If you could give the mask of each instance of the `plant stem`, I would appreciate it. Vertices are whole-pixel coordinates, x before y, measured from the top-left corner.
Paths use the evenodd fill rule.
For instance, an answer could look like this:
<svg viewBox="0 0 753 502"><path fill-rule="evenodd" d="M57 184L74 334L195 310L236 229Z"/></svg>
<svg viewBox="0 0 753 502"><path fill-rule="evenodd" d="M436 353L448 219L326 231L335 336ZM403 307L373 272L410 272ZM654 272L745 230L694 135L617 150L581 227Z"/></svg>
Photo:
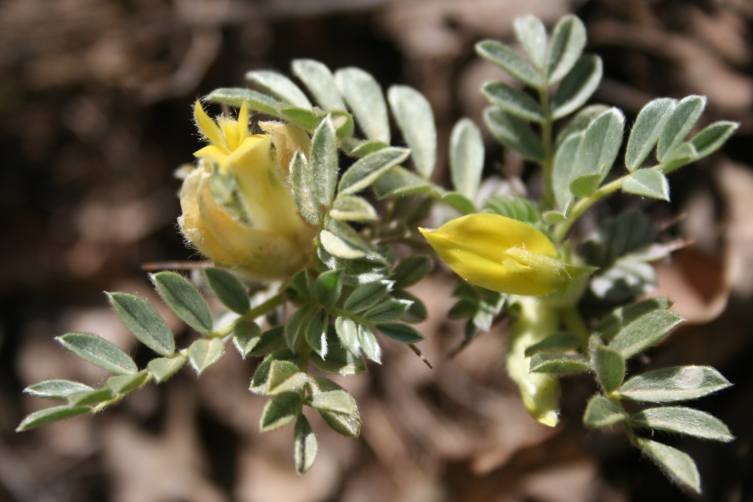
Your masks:
<svg viewBox="0 0 753 502"><path fill-rule="evenodd" d="M552 132L553 120L551 116L548 93L546 87L539 89L539 97L543 113L546 118L545 122L541 126L542 141L544 149L544 158L542 162L544 191L542 202L542 206L545 211L553 208L555 200L553 186L552 174L554 151L553 153Z"/></svg>
<svg viewBox="0 0 753 502"><path fill-rule="evenodd" d="M560 310L560 315L568 330L577 337L580 341L582 349L586 351L588 347L588 341L590 336L590 332L583 319L580 313L574 305Z"/></svg>
<svg viewBox="0 0 753 502"><path fill-rule="evenodd" d="M231 334L239 321L252 321L286 302L285 294L281 292L275 295L256 307L252 309L222 328L207 335L207 338L223 338Z"/></svg>
<svg viewBox="0 0 753 502"><path fill-rule="evenodd" d="M576 220L589 208L596 202L605 196L619 190L622 186L625 177L622 177L607 184L600 188L589 197L579 200L573 207L567 220L557 226L554 232L554 237L557 242L562 242Z"/></svg>

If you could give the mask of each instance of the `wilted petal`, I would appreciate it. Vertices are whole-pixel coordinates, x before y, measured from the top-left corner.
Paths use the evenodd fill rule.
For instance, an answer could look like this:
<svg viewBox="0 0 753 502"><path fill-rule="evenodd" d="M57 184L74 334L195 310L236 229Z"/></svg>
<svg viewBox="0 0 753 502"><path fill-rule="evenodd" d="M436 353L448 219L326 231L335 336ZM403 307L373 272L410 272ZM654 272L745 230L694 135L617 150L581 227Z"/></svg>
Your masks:
<svg viewBox="0 0 753 502"><path fill-rule="evenodd" d="M259 125L263 131L272 135L275 151L277 167L284 179L289 178L289 168L290 162L295 152L300 150L309 158L310 146L310 139L308 133L300 128L295 126L276 122L260 122Z"/></svg>

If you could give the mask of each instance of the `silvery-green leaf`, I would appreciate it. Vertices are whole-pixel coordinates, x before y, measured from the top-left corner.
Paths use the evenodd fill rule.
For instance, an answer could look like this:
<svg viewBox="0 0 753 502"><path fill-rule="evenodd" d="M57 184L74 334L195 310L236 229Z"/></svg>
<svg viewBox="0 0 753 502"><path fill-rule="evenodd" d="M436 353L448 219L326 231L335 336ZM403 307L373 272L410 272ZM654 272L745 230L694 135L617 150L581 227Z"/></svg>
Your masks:
<svg viewBox="0 0 753 502"><path fill-rule="evenodd" d="M553 120L561 119L581 107L592 95L599 85L603 74L603 65L600 57L593 55L587 55L580 58L559 85L552 99L551 106Z"/></svg>
<svg viewBox="0 0 753 502"><path fill-rule="evenodd" d="M688 164L699 158L697 151L691 142L685 142L679 144L671 151L666 155L661 163L661 170L666 174L670 173L678 168Z"/></svg>
<svg viewBox="0 0 753 502"><path fill-rule="evenodd" d="M250 110L260 112L270 116L279 117L280 115L278 110L280 103L274 99L266 95L250 89L242 88L220 88L213 91L204 98L203 100L239 108L245 100Z"/></svg>
<svg viewBox="0 0 753 502"><path fill-rule="evenodd" d="M288 78L281 74L273 71L263 70L247 72L245 78L257 86L278 99L286 102L295 107L310 109L312 106L309 100L300 88Z"/></svg>
<svg viewBox="0 0 753 502"><path fill-rule="evenodd" d="M69 395L67 398L69 406L82 406L99 404L114 398L112 391L108 388L102 388L100 389L95 389L91 391L77 392ZM123 375L127 377L133 375Z"/></svg>
<svg viewBox="0 0 753 502"><path fill-rule="evenodd" d="M381 141L359 140L355 138L348 138L343 140L342 145L344 151L348 156L359 158L387 147L390 145Z"/></svg>
<svg viewBox="0 0 753 502"><path fill-rule="evenodd" d="M632 173L625 178L622 185L622 190L628 193L663 200L669 201L669 184L667 178L661 171L653 169L640 169Z"/></svg>
<svg viewBox="0 0 753 502"><path fill-rule="evenodd" d="M637 401L658 402L673 402L696 399L728 387L732 385L714 368L707 366L675 366L652 371L633 377L621 386L619 393L622 397Z"/></svg>
<svg viewBox="0 0 753 502"><path fill-rule="evenodd" d="M346 110L345 105L335 83L333 76L328 67L320 62L310 59L297 59L292 61L291 65L293 72L304 84L321 108L325 110Z"/></svg>
<svg viewBox="0 0 753 502"><path fill-rule="evenodd" d="M556 83L566 76L579 58L586 43L586 31L582 22L575 15L568 15L561 18L554 29L551 39L551 45L548 53L546 65L546 78L549 85Z"/></svg>
<svg viewBox="0 0 753 502"><path fill-rule="evenodd" d="M340 221L330 219L325 226L325 231L321 232L322 237L326 231L332 232L332 234L342 240L353 249L363 252L364 254L360 256L348 257L350 256L337 256L341 258L357 258L373 252L373 248L349 225ZM322 239L322 244L325 245L325 249L329 250Z"/></svg>
<svg viewBox="0 0 753 502"><path fill-rule="evenodd" d="M353 117L347 111L341 111L333 110L327 113L332 117L332 123L336 132L336 137L344 142L353 139L352 137L355 130L355 123Z"/></svg>
<svg viewBox="0 0 753 502"><path fill-rule="evenodd" d="M207 283L214 294L223 304L231 310L241 315L246 313L250 308L249 298L245 288L233 274L225 270L214 268L209 268L204 271Z"/></svg>
<svg viewBox="0 0 753 502"><path fill-rule="evenodd" d="M656 237L656 230L651 220L643 213L636 211L627 211L622 213L616 218L609 220L602 224L598 230L587 238L578 248L578 254L584 258L588 264L605 269L609 268L617 259L638 251L653 242Z"/></svg>
<svg viewBox="0 0 753 502"><path fill-rule="evenodd" d="M348 414L332 412L330 411L318 410L322 417L332 429L341 434L348 437L358 437L361 429L361 421L355 400L352 396L348 395L355 409L354 413ZM328 392L343 390L340 386L328 379L314 376L310 378L309 388L312 395Z"/></svg>
<svg viewBox="0 0 753 502"><path fill-rule="evenodd" d="M390 132L387 108L381 88L372 75L358 68L346 68L337 71L334 78L337 86L360 127L368 139L380 141L389 144L390 140Z"/></svg>
<svg viewBox="0 0 753 502"><path fill-rule="evenodd" d="M607 427L627 420L629 417L626 412L617 405L604 396L597 394L590 399L585 411L583 418L583 422L588 426L595 427Z"/></svg>
<svg viewBox="0 0 753 502"><path fill-rule="evenodd" d="M461 194L456 192L449 192L442 195L441 200L452 207L463 215L472 214L478 211L473 203L473 202Z"/></svg>
<svg viewBox="0 0 753 502"><path fill-rule="evenodd" d="M262 333L260 327L254 322L249 320L241 319L236 324L233 331L233 343L236 348L244 359L260 342Z"/></svg>
<svg viewBox="0 0 753 502"><path fill-rule="evenodd" d="M498 81L485 82L482 88L482 92L489 101L506 112L517 117L539 123L543 123L546 119L540 104L524 92L509 85Z"/></svg>
<svg viewBox="0 0 753 502"><path fill-rule="evenodd" d="M336 332L341 344L355 356L360 356L360 343L358 337L358 327L353 320L341 316L336 318L335 325Z"/></svg>
<svg viewBox="0 0 753 502"><path fill-rule="evenodd" d="M171 330L153 306L146 300L130 294L117 292L115 293L107 293L109 301L118 316L128 329L145 345L161 355L169 357L173 354L175 347L174 340Z"/></svg>
<svg viewBox="0 0 753 502"><path fill-rule="evenodd" d="M526 53L533 64L538 70L542 70L545 62L547 47L547 39L546 28L540 19L533 15L518 16L514 21L514 30L517 38L523 47Z"/></svg>
<svg viewBox="0 0 753 502"><path fill-rule="evenodd" d="M576 114L570 120L560 131L557 135L555 143L555 149L558 150L565 140L569 138L571 135L585 132L591 122L605 111L610 109L607 105L595 104L583 108Z"/></svg>
<svg viewBox="0 0 753 502"><path fill-rule="evenodd" d="M541 77L535 69L515 52L512 48L497 41L489 40L485 40L475 44L475 49L478 54L485 59L498 66L519 80L535 88L539 88L543 85Z"/></svg>
<svg viewBox="0 0 753 502"><path fill-rule="evenodd" d="M368 326L362 324L358 326L358 338L360 346L367 358L381 365L381 348L371 328Z"/></svg>
<svg viewBox="0 0 753 502"><path fill-rule="evenodd" d="M652 265L642 261L626 258L616 260L611 267L603 271L599 271L591 280L589 287L592 293L598 298L613 304L626 302L635 297L652 291L656 285L656 273Z"/></svg>
<svg viewBox="0 0 753 502"><path fill-rule="evenodd" d="M347 221L364 222L377 220L378 216L373 206L363 198L357 196L347 195L339 195L335 201L329 214L333 219Z"/></svg>
<svg viewBox="0 0 753 502"><path fill-rule="evenodd" d="M556 374L573 373L581 372L590 370L590 366L587 359L583 356L577 355L569 355L560 353L544 352L536 354L531 358L529 369L531 373L552 373Z"/></svg>
<svg viewBox="0 0 753 502"><path fill-rule="evenodd" d="M537 134L533 132L529 125L523 121L515 117L496 107L487 107L484 112L484 121L492 135L504 146L511 149L521 155L524 159L536 162L541 162L544 158L544 148Z"/></svg>
<svg viewBox="0 0 753 502"><path fill-rule="evenodd" d="M102 338L92 335L80 333L70 333L56 338L64 347L72 352L79 357L97 366L117 374L132 374L137 372L138 368L135 363L127 354L110 342Z"/></svg>
<svg viewBox="0 0 753 502"><path fill-rule="evenodd" d="M733 441L734 437L724 423L720 420L705 412L690 408L669 406L663 407L646 409L632 416L631 420L632 426L655 429L723 442Z"/></svg>
<svg viewBox="0 0 753 502"><path fill-rule="evenodd" d="M346 241L328 230L323 230L320 234L320 242L324 249L330 254L336 257L346 259L354 259L366 256L367 252L364 250Z"/></svg>
<svg viewBox="0 0 753 502"><path fill-rule="evenodd" d="M312 352L310 356L310 360L314 366L320 370L345 376L355 375L367 371L366 363L361 356L355 356L348 350L339 343L335 328L327 331L326 343L328 351L325 359L321 358L316 352Z"/></svg>
<svg viewBox="0 0 753 502"><path fill-rule="evenodd" d="M156 383L161 383L167 380L183 367L187 361L188 357L186 353L182 353L182 352L171 358L157 358L150 361L147 366L148 371L152 374Z"/></svg>
<svg viewBox="0 0 753 502"><path fill-rule="evenodd" d="M305 329L308 325L309 319L315 308L312 304L308 304L303 306L290 316L284 328L284 335L287 346L293 352L297 351L301 341L305 335Z"/></svg>
<svg viewBox="0 0 753 502"><path fill-rule="evenodd" d="M719 121L711 124L699 132L689 141L696 148L698 159L707 156L719 149L738 128L740 124L736 122L724 121Z"/></svg>
<svg viewBox="0 0 753 502"><path fill-rule="evenodd" d="M372 324L377 323L388 323L400 320L404 313L405 313L411 302L403 300L388 300L368 310L362 314L365 320Z"/></svg>
<svg viewBox="0 0 753 502"><path fill-rule="evenodd" d="M604 392L608 394L619 388L623 381L626 369L625 360L621 354L613 348L604 346L598 337L592 335L589 342L589 353L591 360L591 365L596 375L597 380Z"/></svg>
<svg viewBox="0 0 753 502"><path fill-rule="evenodd" d="M284 326L275 326L275 327L263 332L259 341L247 355L254 356L267 355L286 348L286 344Z"/></svg>
<svg viewBox="0 0 753 502"><path fill-rule="evenodd" d="M405 148L387 147L365 156L352 165L342 176L339 183L339 193L344 194L353 194L362 190L373 184L379 177L383 175L391 168L398 165L406 159L411 152Z"/></svg>
<svg viewBox="0 0 753 502"><path fill-rule="evenodd" d="M385 323L383 324L377 324L375 328L387 337L402 343L416 343L425 339L424 335L414 328L408 325L400 323Z"/></svg>
<svg viewBox="0 0 753 502"><path fill-rule="evenodd" d="M590 123L579 146L575 161L574 179L581 175L598 174L603 179L615 161L622 142L624 123L624 115L619 109L611 108L600 115Z"/></svg>
<svg viewBox="0 0 753 502"><path fill-rule="evenodd" d="M427 256L419 255L413 255L402 260L395 268L391 278L395 281L394 289L402 289L417 283L429 273L431 265L431 261Z"/></svg>
<svg viewBox="0 0 753 502"><path fill-rule="evenodd" d="M669 478L678 483L693 490L697 493L701 493L700 482L700 477L695 463L692 458L683 452L674 448L655 441L641 438L636 438L636 442L641 451L653 461Z"/></svg>
<svg viewBox="0 0 753 502"><path fill-rule="evenodd" d="M199 375L218 361L224 353L224 344L222 339L216 338L211 339L200 339L193 342L189 348L188 354L191 365Z"/></svg>
<svg viewBox="0 0 753 502"><path fill-rule="evenodd" d="M258 365L251 380L249 388L252 393L263 395L267 393L268 387L268 382L272 365L275 361L287 361L293 363L296 367L300 367L302 361L301 357L286 349L281 349L270 354Z"/></svg>
<svg viewBox="0 0 753 502"><path fill-rule="evenodd" d="M333 201L337 184L338 170L338 156L336 132L331 116L327 116L319 125L313 134L311 145L311 158L310 165L313 181L313 191L319 204L329 206Z"/></svg>
<svg viewBox="0 0 753 502"><path fill-rule="evenodd" d="M593 195L599 187L603 176L597 171L596 173L584 174L576 177L570 182L569 189L571 194L577 197L589 197Z"/></svg>
<svg viewBox="0 0 753 502"><path fill-rule="evenodd" d="M428 313L425 304L415 296L408 292L400 290L394 293L394 297L398 300L409 302L409 306L402 316L402 321L411 324L420 323L426 320Z"/></svg>
<svg viewBox="0 0 753 502"><path fill-rule="evenodd" d="M543 212L542 217L543 221L549 224L555 224L562 223L567 221L567 213L554 210Z"/></svg>
<svg viewBox="0 0 753 502"><path fill-rule="evenodd" d="M676 146L683 142L688 133L693 129L704 109L706 104L706 96L691 95L683 99L679 102L666 125L658 142L656 155L658 160L663 162L667 154L671 152Z"/></svg>
<svg viewBox="0 0 753 502"><path fill-rule="evenodd" d="M449 159L450 172L453 186L455 190L471 200L475 198L480 182L483 170L484 158L485 151L482 136L477 126L469 118L463 118L458 121L453 128L450 139Z"/></svg>
<svg viewBox="0 0 753 502"><path fill-rule="evenodd" d="M555 198L559 208L563 209L568 207L573 200L573 196L570 187L578 168L575 164L576 157L579 147L585 133L577 133L569 136L557 149L553 163L552 174L552 181Z"/></svg>
<svg viewBox="0 0 753 502"><path fill-rule="evenodd" d="M628 358L654 345L684 320L681 316L668 309L656 309L642 315L622 328L609 344L610 348L618 351L624 358Z"/></svg>
<svg viewBox="0 0 753 502"><path fill-rule="evenodd" d="M536 226L541 221L541 217L538 211L531 201L524 197L517 196L511 197L499 194L488 198L486 201L487 205L487 210L497 214Z"/></svg>
<svg viewBox="0 0 753 502"><path fill-rule="evenodd" d="M295 152L290 163L290 179L293 191L294 199L297 207L302 216L310 223L317 226L321 220L321 214L315 192L315 182L312 171L304 154L299 150Z"/></svg>
<svg viewBox="0 0 753 502"><path fill-rule="evenodd" d="M402 197L408 195L412 195L432 192L435 188L431 183L411 172L398 166L391 169L385 174L380 177L374 182L373 187L375 193L378 199L397 197Z"/></svg>
<svg viewBox="0 0 753 502"><path fill-rule="evenodd" d="M308 377L297 365L290 361L275 360L271 362L266 383L267 387L266 395L273 395L285 392L297 391L303 388L308 381Z"/></svg>
<svg viewBox="0 0 753 502"><path fill-rule="evenodd" d="M183 276L173 272L162 272L150 275L158 293L165 303L187 324L197 331L203 334L209 333L212 329L213 324L211 314L205 300L193 284Z"/></svg>
<svg viewBox="0 0 753 502"><path fill-rule="evenodd" d="M298 417L295 425L294 454L296 470L299 475L304 473L312 467L316 457L318 449L318 444L315 435L307 418L302 413Z"/></svg>
<svg viewBox="0 0 753 502"><path fill-rule="evenodd" d="M94 390L85 384L73 381L58 379L48 380L36 383L24 389L24 392L36 397L60 400L66 400L69 395L76 392L85 392Z"/></svg>
<svg viewBox="0 0 753 502"><path fill-rule="evenodd" d="M292 107L280 106L279 111L279 117L285 121L293 124L310 133L314 131L320 122L320 118L317 113L307 108Z"/></svg>
<svg viewBox="0 0 753 502"><path fill-rule="evenodd" d="M358 411L355 401L346 390L333 390L313 394L305 399L306 404L318 410L327 411L344 414L353 414Z"/></svg>
<svg viewBox="0 0 753 502"><path fill-rule="evenodd" d="M394 117L406 143L411 151L411 157L417 172L425 179L429 179L435 167L437 142L436 130L433 113L430 104L420 92L408 86L392 86L388 91L388 98Z"/></svg>
<svg viewBox="0 0 753 502"><path fill-rule="evenodd" d="M345 311L352 313L357 313L365 311L378 303L383 299L392 288L394 283L391 281L375 281L357 287L346 299L343 307Z"/></svg>
<svg viewBox="0 0 753 502"><path fill-rule="evenodd" d="M581 344L580 340L575 335L568 333L555 333L545 338L541 341L526 348L524 354L526 357L530 357L538 353L545 352L563 352L580 348Z"/></svg>
<svg viewBox="0 0 753 502"><path fill-rule="evenodd" d="M677 101L669 98L661 98L653 100L643 107L639 113L634 124L626 147L625 160L626 168L631 172L638 168L654 147L658 141L673 113L677 105Z"/></svg>
<svg viewBox="0 0 753 502"><path fill-rule="evenodd" d="M288 424L299 416L302 406L302 398L298 392L285 392L276 395L269 400L263 409L260 424L260 432L266 432L278 429Z"/></svg>
<svg viewBox="0 0 753 502"><path fill-rule="evenodd" d="M71 406L64 405L47 408L37 411L26 416L18 426L15 432L20 432L32 429L53 422L61 420L78 415L91 412L92 408L88 406Z"/></svg>
<svg viewBox="0 0 753 502"><path fill-rule="evenodd" d="M327 342L328 317L326 313L322 312L315 312L305 328L305 338L308 344L313 350L317 354L323 359L327 358L329 348Z"/></svg>
<svg viewBox="0 0 753 502"><path fill-rule="evenodd" d="M307 269L304 269L295 274L291 280L288 288L294 290L291 292L299 298L297 299L312 299L314 294L310 275Z"/></svg>
<svg viewBox="0 0 753 502"><path fill-rule="evenodd" d="M332 270L321 273L317 278L314 285L316 297L319 303L327 307L331 307L335 305L340 296L342 289L342 271L338 270Z"/></svg>
<svg viewBox="0 0 753 502"><path fill-rule="evenodd" d="M109 377L106 381L106 385L113 395L128 393L142 386L149 376L149 371L143 370L133 375L121 375Z"/></svg>

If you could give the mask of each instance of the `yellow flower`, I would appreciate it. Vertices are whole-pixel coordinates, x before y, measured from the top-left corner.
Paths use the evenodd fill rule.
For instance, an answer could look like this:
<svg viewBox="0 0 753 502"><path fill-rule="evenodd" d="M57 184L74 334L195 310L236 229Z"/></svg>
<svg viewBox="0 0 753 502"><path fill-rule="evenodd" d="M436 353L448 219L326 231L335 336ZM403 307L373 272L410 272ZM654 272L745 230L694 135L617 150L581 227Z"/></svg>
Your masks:
<svg viewBox="0 0 753 502"><path fill-rule="evenodd" d="M469 283L499 292L521 295L537 296L544 295L563 288L571 281L571 275L566 265L556 258L557 253L551 241L542 232L527 224L513 219L490 213L476 213L449 221L436 230L419 229L442 259L459 275Z"/></svg>
<svg viewBox="0 0 753 502"><path fill-rule="evenodd" d="M204 255L222 266L238 270L255 279L281 279L291 276L308 262L311 246L311 240L316 230L305 222L298 212L286 183L286 171L282 171L276 159L288 158L299 148L308 153L308 145L292 141L277 141L268 135L251 135L248 128L249 114L245 101L240 109L237 121L227 116L212 120L197 101L195 108L195 119L201 133L210 144L194 153L199 160L197 167L188 175L182 187L180 199L183 213L178 221L184 236ZM233 178L238 189L242 218L232 214L216 199L212 189L213 177L220 175ZM281 125L279 135L291 135L300 140L301 136L284 128L293 127ZM220 173L213 173L213 164L218 166Z"/></svg>

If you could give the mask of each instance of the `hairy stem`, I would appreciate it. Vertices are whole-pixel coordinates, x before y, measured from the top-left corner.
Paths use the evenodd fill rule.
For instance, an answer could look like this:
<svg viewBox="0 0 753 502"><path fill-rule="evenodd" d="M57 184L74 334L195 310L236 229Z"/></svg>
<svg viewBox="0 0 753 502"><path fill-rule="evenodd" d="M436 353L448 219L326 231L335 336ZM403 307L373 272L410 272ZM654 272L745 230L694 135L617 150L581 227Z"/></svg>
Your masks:
<svg viewBox="0 0 753 502"><path fill-rule="evenodd" d="M542 141L544 149L544 158L542 162L544 191L542 202L542 208L545 210L553 209L555 201L552 176L553 160L554 156L552 140L552 132L553 120L551 116L550 109L549 98L547 88L541 88L539 92L540 103L546 120L541 126Z"/></svg>
<svg viewBox="0 0 753 502"><path fill-rule="evenodd" d="M567 220L557 226L554 231L554 237L559 243L563 240L573 225L581 215L595 203L602 198L620 189L625 178L624 176L605 185L597 190L594 194L589 197L583 198L576 203L571 211Z"/></svg>
<svg viewBox="0 0 753 502"><path fill-rule="evenodd" d="M286 299L285 295L281 292L268 299L268 300L257 306L247 312L227 325L207 335L207 338L223 338L231 334L238 322L245 321L252 321L264 315L275 308L285 303Z"/></svg>

